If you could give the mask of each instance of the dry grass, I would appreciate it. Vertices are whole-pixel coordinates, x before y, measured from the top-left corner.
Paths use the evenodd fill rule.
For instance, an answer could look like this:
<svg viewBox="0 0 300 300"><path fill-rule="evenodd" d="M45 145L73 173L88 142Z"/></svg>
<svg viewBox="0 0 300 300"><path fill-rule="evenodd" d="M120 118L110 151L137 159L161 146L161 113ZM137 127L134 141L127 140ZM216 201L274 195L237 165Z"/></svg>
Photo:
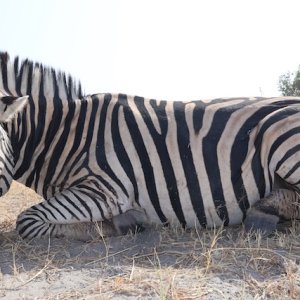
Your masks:
<svg viewBox="0 0 300 300"><path fill-rule="evenodd" d="M198 231L194 230L186 231L177 228L167 229L156 229L150 228L140 234L95 241L90 244L64 240L43 240L26 243L19 238L13 230L17 214L40 199L32 192L15 183L9 195L1 199L0 233L0 296L4 299L175 299L300 299L300 272L299 268L300 250L299 224L294 222L270 238L263 238L259 235L245 235L241 227Z"/></svg>

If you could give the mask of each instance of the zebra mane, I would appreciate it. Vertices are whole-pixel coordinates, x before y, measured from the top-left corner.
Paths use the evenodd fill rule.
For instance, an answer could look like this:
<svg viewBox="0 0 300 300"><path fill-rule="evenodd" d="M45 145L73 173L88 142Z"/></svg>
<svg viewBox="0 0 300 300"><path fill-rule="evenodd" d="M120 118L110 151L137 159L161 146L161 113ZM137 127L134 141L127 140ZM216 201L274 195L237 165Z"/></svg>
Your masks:
<svg viewBox="0 0 300 300"><path fill-rule="evenodd" d="M23 96L28 95L34 98L38 98L41 92L48 97L55 97L59 96L63 101L71 101L83 97L81 85L79 81L61 71L57 71L53 68L44 66L43 64L31 61L27 59L20 61L18 56L11 60L7 52L0 52L0 90L12 96Z"/></svg>

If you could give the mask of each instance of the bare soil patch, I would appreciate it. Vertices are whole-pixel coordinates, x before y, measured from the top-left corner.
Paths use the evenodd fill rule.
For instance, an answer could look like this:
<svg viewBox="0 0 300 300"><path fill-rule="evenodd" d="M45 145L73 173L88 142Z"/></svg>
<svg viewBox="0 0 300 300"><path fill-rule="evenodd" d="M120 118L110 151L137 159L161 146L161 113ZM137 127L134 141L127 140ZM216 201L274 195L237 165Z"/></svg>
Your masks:
<svg viewBox="0 0 300 300"><path fill-rule="evenodd" d="M101 239L88 243L56 239L25 242L18 237L14 229L16 216L23 210L42 199L34 193L19 184L14 183L9 193L0 200L0 299L13 299L300 299L300 271L299 267L300 255L300 227L298 222L287 224L270 238L263 238L259 235L246 235L241 226L231 228L210 230L194 230L184 231L179 228L147 228L144 232L134 235Z"/></svg>

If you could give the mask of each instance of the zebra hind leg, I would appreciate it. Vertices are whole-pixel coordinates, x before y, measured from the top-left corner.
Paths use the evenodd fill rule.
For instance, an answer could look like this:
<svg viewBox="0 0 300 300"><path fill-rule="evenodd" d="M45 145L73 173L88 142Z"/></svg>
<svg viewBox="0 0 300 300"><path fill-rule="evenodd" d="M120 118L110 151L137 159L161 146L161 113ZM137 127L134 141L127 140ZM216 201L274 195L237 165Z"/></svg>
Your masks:
<svg viewBox="0 0 300 300"><path fill-rule="evenodd" d="M277 189L279 190L274 190L271 194L255 203L248 211L244 223L246 231L259 231L265 235L269 235L275 231L278 223L281 220L300 219L300 195L296 191L285 189Z"/></svg>

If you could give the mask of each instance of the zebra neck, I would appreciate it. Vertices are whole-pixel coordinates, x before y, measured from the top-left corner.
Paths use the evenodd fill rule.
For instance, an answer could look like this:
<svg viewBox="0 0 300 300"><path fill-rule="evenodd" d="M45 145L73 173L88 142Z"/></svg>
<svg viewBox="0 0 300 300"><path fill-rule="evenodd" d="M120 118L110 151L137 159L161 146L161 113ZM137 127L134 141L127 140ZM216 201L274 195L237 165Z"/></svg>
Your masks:
<svg viewBox="0 0 300 300"><path fill-rule="evenodd" d="M91 118L92 112L95 108L91 97L86 97L85 99L72 101L63 101L60 99L45 99L41 98L36 101L31 100L29 104L24 111L8 124L7 129L11 142L16 163L14 179L38 191L39 182L43 182L42 176L46 176L48 170L52 173L57 166L56 164L63 163L55 159L61 157L62 153L69 153L71 157L71 152L83 150L84 146L82 142L85 138L85 133L87 130L87 125L86 121Z"/></svg>

